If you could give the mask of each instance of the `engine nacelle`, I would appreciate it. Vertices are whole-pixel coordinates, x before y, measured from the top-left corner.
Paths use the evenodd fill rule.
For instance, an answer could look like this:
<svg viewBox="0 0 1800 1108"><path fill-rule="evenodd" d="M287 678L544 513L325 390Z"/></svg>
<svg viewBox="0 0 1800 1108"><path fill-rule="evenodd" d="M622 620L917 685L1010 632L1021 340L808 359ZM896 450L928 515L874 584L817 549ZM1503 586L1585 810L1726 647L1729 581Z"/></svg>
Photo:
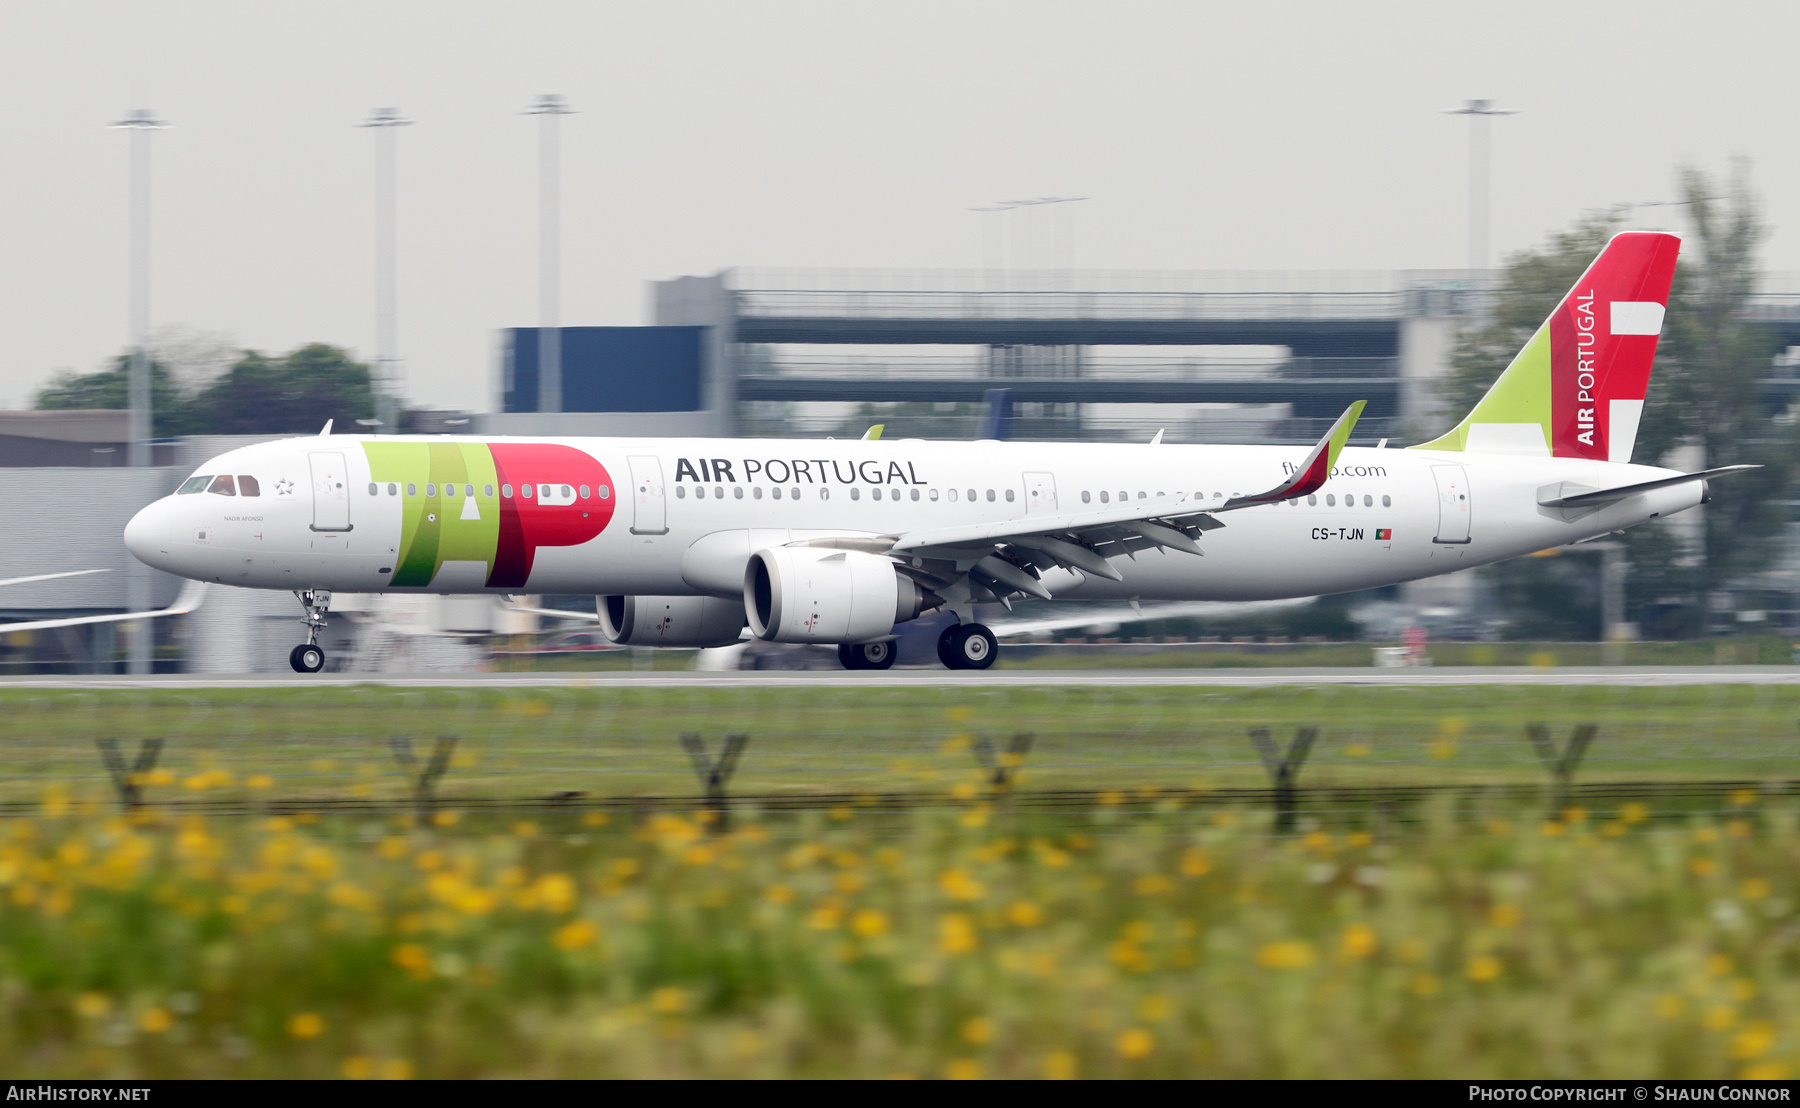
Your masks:
<svg viewBox="0 0 1800 1108"><path fill-rule="evenodd" d="M895 624L911 620L944 602L898 571L894 563L885 557L858 551L786 546L760 550L751 557L746 572L743 608L753 634L764 640L789 643L859 643L890 635Z"/></svg>
<svg viewBox="0 0 1800 1108"><path fill-rule="evenodd" d="M647 596L613 595L597 597L601 628L607 639L617 644L635 646L704 647L727 645L737 642L745 623L742 602L703 596Z"/></svg>

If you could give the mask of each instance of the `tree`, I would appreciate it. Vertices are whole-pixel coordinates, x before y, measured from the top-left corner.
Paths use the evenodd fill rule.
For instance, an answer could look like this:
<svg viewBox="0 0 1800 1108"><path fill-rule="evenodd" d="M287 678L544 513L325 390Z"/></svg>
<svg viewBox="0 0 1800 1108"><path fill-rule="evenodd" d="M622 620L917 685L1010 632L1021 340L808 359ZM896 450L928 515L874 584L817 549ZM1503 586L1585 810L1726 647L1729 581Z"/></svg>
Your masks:
<svg viewBox="0 0 1800 1108"><path fill-rule="evenodd" d="M231 369L192 398L192 423L203 434L271 434L316 432L330 419L350 430L355 419L373 417L374 403L369 367L352 359L345 350L325 344L308 344L280 358L270 358L249 350Z"/></svg>
<svg viewBox="0 0 1800 1108"><path fill-rule="evenodd" d="M129 408L129 353L115 358L111 367L93 373L80 375L65 371L59 374L36 395L34 407L39 410L61 410L84 409L119 410ZM187 433L187 411L185 402L166 367L152 359L150 364L153 437L168 437Z"/></svg>

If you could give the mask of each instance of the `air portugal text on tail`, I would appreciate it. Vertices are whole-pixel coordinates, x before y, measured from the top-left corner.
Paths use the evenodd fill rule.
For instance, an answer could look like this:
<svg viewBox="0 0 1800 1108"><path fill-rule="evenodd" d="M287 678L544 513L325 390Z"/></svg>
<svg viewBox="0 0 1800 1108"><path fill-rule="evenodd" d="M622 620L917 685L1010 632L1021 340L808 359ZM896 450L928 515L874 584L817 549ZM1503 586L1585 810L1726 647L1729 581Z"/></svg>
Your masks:
<svg viewBox="0 0 1800 1108"><path fill-rule="evenodd" d="M293 590L303 606L308 638L290 656L295 669L314 671L325 662L317 637L335 592L596 594L597 613L552 613L598 620L610 640L635 646L714 647L752 636L773 642L835 644L846 668L885 668L905 652L963 670L993 664L998 628L983 624L1016 601L1264 601L1363 590L1442 574L1603 535L1704 503L1706 480L1726 470L1683 473L1630 462L1679 246L1670 235L1625 233L1612 241L1466 419L1444 436L1411 451L1350 444L1363 402L1353 403L1314 446L1114 443L569 438L497 442L448 436L320 436L249 446L208 461L174 493L141 510L126 528L125 545L146 564L201 582ZM617 504L613 483L629 473L631 506ZM159 614L189 611L196 595Z"/></svg>
<svg viewBox="0 0 1800 1108"><path fill-rule="evenodd" d="M1679 250L1678 237L1659 233L1623 233L1613 239L1468 416L1449 433L1419 448L1477 453L1516 454L1630 462Z"/></svg>

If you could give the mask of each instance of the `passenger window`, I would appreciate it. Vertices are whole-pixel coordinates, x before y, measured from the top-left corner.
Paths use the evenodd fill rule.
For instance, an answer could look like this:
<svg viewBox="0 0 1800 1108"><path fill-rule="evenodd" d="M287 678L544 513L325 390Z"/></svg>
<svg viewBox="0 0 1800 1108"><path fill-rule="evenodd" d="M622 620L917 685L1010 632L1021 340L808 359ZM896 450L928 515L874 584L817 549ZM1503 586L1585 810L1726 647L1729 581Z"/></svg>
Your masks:
<svg viewBox="0 0 1800 1108"><path fill-rule="evenodd" d="M771 497L778 500L782 498L782 491L780 487L776 487L771 490ZM855 494L853 489L853 499Z"/></svg>
<svg viewBox="0 0 1800 1108"><path fill-rule="evenodd" d="M211 493L227 496L236 496L235 484L232 475L218 475L207 490Z"/></svg>
<svg viewBox="0 0 1800 1108"><path fill-rule="evenodd" d="M829 500L829 489L821 487L820 492L820 500ZM741 495L741 488L740 491L740 497Z"/></svg>
<svg viewBox="0 0 1800 1108"><path fill-rule="evenodd" d="M715 498L722 499L724 498L724 491L722 486L715 486L715 493L714 491Z"/></svg>
<svg viewBox="0 0 1800 1108"><path fill-rule="evenodd" d="M1385 493L1382 498L1382 507L1391 507L1391 497Z"/></svg>
<svg viewBox="0 0 1800 1108"><path fill-rule="evenodd" d="M1335 494L1327 494L1326 501L1327 506L1336 506L1336 499Z"/></svg>
<svg viewBox="0 0 1800 1108"><path fill-rule="evenodd" d="M1110 495L1108 491L1102 490L1099 495L1101 504L1105 504L1110 502Z"/></svg>
<svg viewBox="0 0 1800 1108"><path fill-rule="evenodd" d="M240 495L248 497L256 497L260 495L260 489L258 481L252 476L246 475L238 475L238 485Z"/></svg>
<svg viewBox="0 0 1800 1108"><path fill-rule="evenodd" d="M973 489L969 489L967 492L967 497L971 502L976 501L978 497L977 490Z"/></svg>
<svg viewBox="0 0 1800 1108"><path fill-rule="evenodd" d="M566 500L572 500L574 497L574 491L572 487L567 485L561 485L560 490L561 496Z"/></svg>
<svg viewBox="0 0 1800 1108"><path fill-rule="evenodd" d="M695 495L696 499L704 499L706 495L705 490L703 486L696 486L695 491Z"/></svg>
<svg viewBox="0 0 1800 1108"><path fill-rule="evenodd" d="M932 502L937 502L939 498L939 491L934 488L928 491L928 499Z"/></svg>
<svg viewBox="0 0 1800 1108"><path fill-rule="evenodd" d="M1147 498L1147 494L1141 489L1138 494L1138 499L1142 500Z"/></svg>
<svg viewBox="0 0 1800 1108"><path fill-rule="evenodd" d="M800 497L800 490L797 486L790 489L791 498L798 500Z"/></svg>
<svg viewBox="0 0 1800 1108"><path fill-rule="evenodd" d="M1084 504L1091 502L1091 493L1085 489L1081 495L1081 499Z"/></svg>
<svg viewBox="0 0 1800 1108"><path fill-rule="evenodd" d="M395 483L389 483L387 487L387 493L390 497L398 495L398 485Z"/></svg>
<svg viewBox="0 0 1800 1108"><path fill-rule="evenodd" d="M377 484L372 481L368 486L369 495L373 497L379 495L379 488Z"/></svg>
<svg viewBox="0 0 1800 1108"><path fill-rule="evenodd" d="M677 499L686 499L686 486L682 485L677 485L676 492Z"/></svg>
<svg viewBox="0 0 1800 1108"><path fill-rule="evenodd" d="M995 490L991 489L986 490L986 500L993 503L996 499Z"/></svg>
<svg viewBox="0 0 1800 1108"><path fill-rule="evenodd" d="M540 501L544 499L552 496L552 491L551 486L544 484L538 486L537 493Z"/></svg>
<svg viewBox="0 0 1800 1108"><path fill-rule="evenodd" d="M958 501L958 491L953 488L947 491L948 501L954 503Z"/></svg>
<svg viewBox="0 0 1800 1108"><path fill-rule="evenodd" d="M589 498L590 492L589 486L584 484L579 487L579 494L582 499L586 499Z"/></svg>
<svg viewBox="0 0 1800 1108"><path fill-rule="evenodd" d="M761 487L755 487L752 493L753 499L763 499L763 491Z"/></svg>
<svg viewBox="0 0 1800 1108"><path fill-rule="evenodd" d="M529 499L533 496L533 486L528 484L522 484L520 487L520 494L522 498ZM683 486L678 486L678 497L685 495Z"/></svg>
<svg viewBox="0 0 1800 1108"><path fill-rule="evenodd" d="M446 484L444 487L444 494L448 497L454 498L457 494L457 487L453 484Z"/></svg>
<svg viewBox="0 0 1800 1108"><path fill-rule="evenodd" d="M1364 494L1363 501L1365 507L1373 507L1373 500L1372 495Z"/></svg>
<svg viewBox="0 0 1800 1108"><path fill-rule="evenodd" d="M1118 494L1118 498L1121 503L1128 501L1130 497L1128 491L1122 491Z"/></svg>
<svg viewBox="0 0 1800 1108"><path fill-rule="evenodd" d="M742 499L744 495L743 486L734 486L734 498L738 499Z"/></svg>
<svg viewBox="0 0 1800 1108"><path fill-rule="evenodd" d="M860 491L858 487L852 486L850 490L850 496L853 501L860 499Z"/></svg>
<svg viewBox="0 0 1800 1108"><path fill-rule="evenodd" d="M604 485L600 485L597 489L597 494L600 499L608 499L610 496L610 490L608 486Z"/></svg>
<svg viewBox="0 0 1800 1108"><path fill-rule="evenodd" d="M512 486L508 483L503 483L501 487L501 494L503 498L511 499L513 495L513 491Z"/></svg>
<svg viewBox="0 0 1800 1108"><path fill-rule="evenodd" d="M425 495L429 498L435 498L437 495L437 486L433 483L428 482L425 487Z"/></svg>
<svg viewBox="0 0 1800 1108"><path fill-rule="evenodd" d="M910 490L910 499L916 502L920 499L920 491L915 487Z"/></svg>
<svg viewBox="0 0 1800 1108"><path fill-rule="evenodd" d="M494 494L494 487L490 484L483 485L483 496L485 497L492 498Z"/></svg>
<svg viewBox="0 0 1800 1108"><path fill-rule="evenodd" d="M417 496L417 486L413 483L408 483L406 486L406 494L409 498Z"/></svg>
<svg viewBox="0 0 1800 1108"><path fill-rule="evenodd" d="M1307 500L1309 506L1317 506L1317 495L1308 495Z"/></svg>
<svg viewBox="0 0 1800 1108"><path fill-rule="evenodd" d="M1015 494L1014 490L1009 488L1005 490L1005 499L1008 503L1015 501Z"/></svg>
<svg viewBox="0 0 1800 1108"><path fill-rule="evenodd" d="M473 497L475 494L473 485L465 485L464 490L465 496Z"/></svg>
<svg viewBox="0 0 1800 1108"><path fill-rule="evenodd" d="M177 495L189 495L203 492L212 479L212 475L198 475L189 478L176 491Z"/></svg>

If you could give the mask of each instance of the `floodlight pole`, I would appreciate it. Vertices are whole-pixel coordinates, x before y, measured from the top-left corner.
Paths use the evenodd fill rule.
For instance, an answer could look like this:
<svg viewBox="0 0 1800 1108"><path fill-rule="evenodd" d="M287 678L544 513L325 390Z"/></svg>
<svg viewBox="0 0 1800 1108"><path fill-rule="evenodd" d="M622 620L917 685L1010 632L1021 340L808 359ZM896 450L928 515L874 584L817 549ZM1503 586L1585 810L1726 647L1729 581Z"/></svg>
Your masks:
<svg viewBox="0 0 1800 1108"><path fill-rule="evenodd" d="M147 471L152 464L153 413L150 365L147 350L149 326L151 132L169 126L148 109L138 109L110 127L131 131L129 183L130 198L128 323L131 346L128 365L128 463L134 470ZM152 670L154 630L150 624L142 622L130 625L129 668L132 674L149 674ZM151 584L148 567L132 558L127 583L127 610L146 611L150 608ZM139 489L140 496L148 496L151 489Z"/></svg>
<svg viewBox="0 0 1800 1108"><path fill-rule="evenodd" d="M376 366L374 386L377 420L391 433L398 429L399 360L397 353L397 238L395 129L414 122L401 116L397 108L374 108L369 118L357 126L376 129Z"/></svg>
<svg viewBox="0 0 1800 1108"><path fill-rule="evenodd" d="M1490 117L1517 114L1518 110L1497 108L1491 99L1468 99L1462 108L1442 109L1443 113L1467 116L1470 120L1469 220L1468 268L1479 273L1489 269L1489 167Z"/></svg>
<svg viewBox="0 0 1800 1108"><path fill-rule="evenodd" d="M563 408L560 320L560 199L559 120L561 116L575 113L558 94L544 94L521 114L540 116L540 319L538 353L538 412L560 412Z"/></svg>

